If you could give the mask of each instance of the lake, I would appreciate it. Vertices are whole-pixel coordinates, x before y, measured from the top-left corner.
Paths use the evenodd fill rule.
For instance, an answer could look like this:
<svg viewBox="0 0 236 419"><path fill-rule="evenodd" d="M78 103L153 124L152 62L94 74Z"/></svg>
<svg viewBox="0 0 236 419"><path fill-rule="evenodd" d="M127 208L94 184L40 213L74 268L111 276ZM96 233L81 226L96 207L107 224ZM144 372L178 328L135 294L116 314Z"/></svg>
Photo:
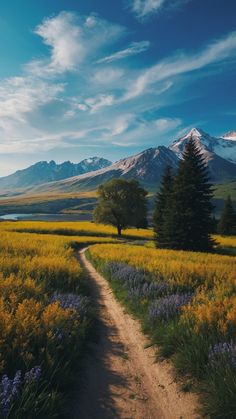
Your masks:
<svg viewBox="0 0 236 419"><path fill-rule="evenodd" d="M5 214L0 216L0 220L11 221L25 220L38 221L90 221L92 217L91 214L87 213L75 214L36 214L38 213L32 214L16 214L12 213L14 214Z"/></svg>

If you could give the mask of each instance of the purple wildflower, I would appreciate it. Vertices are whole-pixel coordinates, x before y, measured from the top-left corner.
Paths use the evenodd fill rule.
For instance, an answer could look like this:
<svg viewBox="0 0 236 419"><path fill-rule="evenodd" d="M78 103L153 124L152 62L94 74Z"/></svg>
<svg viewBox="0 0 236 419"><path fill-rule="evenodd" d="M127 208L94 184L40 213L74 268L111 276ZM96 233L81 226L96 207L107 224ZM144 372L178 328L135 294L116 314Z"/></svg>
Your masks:
<svg viewBox="0 0 236 419"><path fill-rule="evenodd" d="M13 379L11 379L5 374L2 378L0 382L0 416L6 417L14 401L18 398L23 387L25 385L31 384L40 380L41 374L41 366L35 366L30 371L26 372L23 378L21 371L17 371Z"/></svg>
<svg viewBox="0 0 236 419"><path fill-rule="evenodd" d="M146 298L153 299L158 297L162 295L167 292L168 286L163 280L162 278L158 278L160 282L154 282L154 278L153 278L143 270L135 268L127 264L123 263L113 262L108 263L106 268L112 278L119 282L122 286L122 287L128 291L128 297L131 299L136 298L141 299Z"/></svg>
<svg viewBox="0 0 236 419"><path fill-rule="evenodd" d="M232 340L229 342L220 342L210 346L209 351L208 357L210 365L213 366L217 366L217 364L223 361L224 363L227 359L229 361L232 366L236 369L236 342L235 344Z"/></svg>
<svg viewBox="0 0 236 419"><path fill-rule="evenodd" d="M82 318L85 317L88 312L90 301L88 297L74 294L71 293L67 294L61 294L57 292L55 292L52 296L50 301L53 303L54 302L59 302L60 306L64 309L74 309L79 312L79 313Z"/></svg>
<svg viewBox="0 0 236 419"><path fill-rule="evenodd" d="M39 381L41 377L41 367L39 366L35 366L29 371L25 373L24 379L26 384L30 384L35 383Z"/></svg>
<svg viewBox="0 0 236 419"><path fill-rule="evenodd" d="M14 378L13 379L9 379L7 375L3 375L0 385L0 412L2 411L3 415L6 416L9 410L11 405L17 397L19 393L20 388L22 384L21 377L21 371L17 371Z"/></svg>
<svg viewBox="0 0 236 419"><path fill-rule="evenodd" d="M192 294L188 293L184 294L172 294L162 298L160 298L152 303L149 308L149 316L151 320L159 319L163 321L168 321L179 313L184 305L187 305L190 301L192 297Z"/></svg>

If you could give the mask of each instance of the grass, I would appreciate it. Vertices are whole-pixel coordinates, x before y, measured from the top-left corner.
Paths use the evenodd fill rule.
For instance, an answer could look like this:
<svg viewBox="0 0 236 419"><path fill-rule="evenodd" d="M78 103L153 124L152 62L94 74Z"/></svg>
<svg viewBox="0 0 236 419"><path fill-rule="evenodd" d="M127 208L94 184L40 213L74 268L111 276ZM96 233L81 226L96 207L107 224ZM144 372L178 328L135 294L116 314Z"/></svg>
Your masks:
<svg viewBox="0 0 236 419"><path fill-rule="evenodd" d="M102 237L113 237L117 238L117 232L115 228L111 226L107 225L97 224L90 222L54 222L32 221L21 221L17 222L4 222L0 223L0 229L11 231L36 233L45 234L53 234L64 235L77 236L75 235ZM131 228L123 231L123 238L133 239L141 239L148 240L152 238L153 234L152 230Z"/></svg>
<svg viewBox="0 0 236 419"><path fill-rule="evenodd" d="M56 193L46 194L48 193L40 194L20 194L17 196L7 197L3 196L0 200L0 214L17 213L64 213L80 213L80 211L87 211L91 216L96 200L96 192L90 191L92 192L70 193Z"/></svg>
<svg viewBox="0 0 236 419"><path fill-rule="evenodd" d="M88 343L94 333L94 318L92 302L87 297L89 293L86 275L75 257L74 249L80 246L98 242L105 243L117 241L112 237L78 236L33 233L25 232L16 232L9 228L10 223L1 222L0 227L0 341L1 348L0 355L0 388L0 417L25 419L33 416L40 418L68 417L70 413L67 409L66 399L74 381L78 382L78 370ZM36 377L34 371L36 367L40 367L40 374ZM30 372L31 382L26 378ZM17 376L21 370L21 378ZM11 223L16 227L17 223Z"/></svg>
<svg viewBox="0 0 236 419"><path fill-rule="evenodd" d="M75 257L74 250L82 246L90 245L89 256L97 268L107 277L116 296L125 306L141 320L144 331L150 334L152 344L159 344L159 357L171 357L178 372L186 377L183 384L185 391L195 387L196 379L200 390L204 393L203 410L210 418L230 418L236 416L235 394L236 390L236 376L232 361L236 354L230 350L223 352L221 343L226 342L230 348L231 340L236 340L236 285L235 281L236 257L220 254L226 252L233 254L236 249L236 238L215 236L219 244L215 254L209 254L155 249L152 230L126 229L121 242L113 227L86 222L46 222L30 221L9 222L0 222L0 345L0 372L12 379L19 369L23 375L40 364L42 377L28 385L24 379L19 388L19 397L10 399L9 417L25 418L36 417L50 418L60 416L59 411L63 411L68 391L74 381L88 341L94 333L93 326L94 319L92 303L86 303L86 315L76 307L77 298L87 301L88 289L86 276ZM74 305L69 308L62 304L68 294L73 294ZM220 349L210 357L209 348L213 345ZM186 301L179 308L174 305L180 301L183 295ZM156 313L153 319L149 316L151 312ZM69 412L64 409L66 418Z"/></svg>
<svg viewBox="0 0 236 419"><path fill-rule="evenodd" d="M159 345L159 356L171 358L179 374L184 375L188 383L197 383L197 389L203 393L202 406L203 413L212 418L229 418L236 417L236 316L236 284L235 280L236 264L236 258L224 255L174 251L157 249L132 245L118 244L108 245L103 244L90 246L88 254L94 265L99 270L107 277L116 296L127 308L141 320L145 332L149 333L152 343ZM217 236L222 246L230 245L235 249L235 238L226 238Z"/></svg>

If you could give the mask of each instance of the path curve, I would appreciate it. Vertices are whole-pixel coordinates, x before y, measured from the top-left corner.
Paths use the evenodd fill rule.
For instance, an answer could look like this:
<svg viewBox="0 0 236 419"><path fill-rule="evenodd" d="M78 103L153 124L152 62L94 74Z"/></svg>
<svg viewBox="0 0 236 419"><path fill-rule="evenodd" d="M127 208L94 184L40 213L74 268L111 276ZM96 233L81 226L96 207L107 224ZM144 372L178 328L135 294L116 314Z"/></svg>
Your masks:
<svg viewBox="0 0 236 419"><path fill-rule="evenodd" d="M169 361L155 362L155 348L144 349L148 339L141 332L139 322L130 316L115 298L106 280L100 275L86 258L85 253L86 249L82 249L79 253L79 261L90 277L92 295L97 305L98 315L102 322L99 341L94 344L86 363L86 377L78 397L74 412L73 419L165 419L194 419L200 416L196 414L197 398L194 394L180 392L178 386L173 377L173 371Z"/></svg>

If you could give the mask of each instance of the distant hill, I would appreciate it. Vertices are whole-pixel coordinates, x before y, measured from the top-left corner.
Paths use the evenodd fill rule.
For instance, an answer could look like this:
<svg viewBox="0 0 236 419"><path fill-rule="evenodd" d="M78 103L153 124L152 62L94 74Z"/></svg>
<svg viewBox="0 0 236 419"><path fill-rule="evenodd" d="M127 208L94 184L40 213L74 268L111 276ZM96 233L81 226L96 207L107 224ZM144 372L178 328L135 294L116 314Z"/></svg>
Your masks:
<svg viewBox="0 0 236 419"><path fill-rule="evenodd" d="M8 176L0 178L0 189L5 189L9 190L11 189L26 188L45 183L60 180L104 168L111 165L111 162L103 158L95 157L83 160L79 163L71 163L70 161L66 161L60 164L56 164L53 160L49 162L45 161L41 161L25 169L16 171L16 172Z"/></svg>

